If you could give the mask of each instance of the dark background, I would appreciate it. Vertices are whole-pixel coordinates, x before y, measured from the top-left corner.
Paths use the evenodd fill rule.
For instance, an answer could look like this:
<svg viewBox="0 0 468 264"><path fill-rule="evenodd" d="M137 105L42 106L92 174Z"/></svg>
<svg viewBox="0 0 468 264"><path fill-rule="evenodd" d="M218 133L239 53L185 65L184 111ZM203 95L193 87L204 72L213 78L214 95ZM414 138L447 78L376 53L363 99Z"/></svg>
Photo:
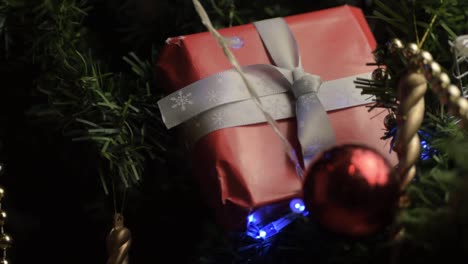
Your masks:
<svg viewBox="0 0 468 264"><path fill-rule="evenodd" d="M51 131L47 125L30 122L24 114L37 101L29 95L36 70L20 64L1 62L0 67L0 85L2 93L0 97L0 159L5 165L4 173L0 178L0 183L7 191L2 205L8 214L8 220L5 229L14 239L13 247L9 250L10 262L15 264L38 263L106 263L105 238L111 227L112 215L111 198L106 196L101 187L94 163L95 158L89 155L88 146L71 142L59 133ZM175 263L187 263L196 261L198 254L197 250L205 230L203 224L211 217L200 201L197 189L190 179L188 161L181 155L167 158L167 163L149 162L141 185L130 193L126 213L126 223L134 234L130 263L161 263L166 260ZM157 57L157 51L168 37L197 32L203 29L191 5L191 1L175 0L156 1L144 0L121 1L117 0L94 0L89 2L93 8L84 24L98 36L96 48L104 58L108 58L114 70L123 70L126 66L120 58L131 50L144 58ZM236 1L237 8L250 11L249 18L258 20L270 16L257 7L276 4L285 15L302 13L343 4L351 4L362 8L366 13L370 11L365 1L241 1ZM227 22L221 18L217 21L222 24ZM380 40L386 36L375 35ZM375 25L370 21L375 32Z"/></svg>

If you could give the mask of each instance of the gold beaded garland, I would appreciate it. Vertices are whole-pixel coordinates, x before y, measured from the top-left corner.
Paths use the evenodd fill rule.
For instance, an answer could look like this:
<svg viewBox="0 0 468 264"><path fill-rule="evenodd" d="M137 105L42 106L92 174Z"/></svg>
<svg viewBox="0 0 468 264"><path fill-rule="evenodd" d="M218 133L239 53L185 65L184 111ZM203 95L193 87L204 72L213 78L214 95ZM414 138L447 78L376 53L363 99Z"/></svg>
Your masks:
<svg viewBox="0 0 468 264"><path fill-rule="evenodd" d="M407 58L409 59L409 58L413 57L419 53L419 48L417 44L411 43L407 45L405 49L404 47L403 55Z"/></svg>
<svg viewBox="0 0 468 264"><path fill-rule="evenodd" d="M450 77L445 73L441 73L438 79L432 82L432 89L434 93L438 94L447 89L450 84Z"/></svg>
<svg viewBox="0 0 468 264"><path fill-rule="evenodd" d="M399 39L394 39L387 45L389 52L394 53L398 51L406 58L410 60L409 71L406 77L423 72L425 80L432 86L432 91L439 96L439 99L442 104L447 104L449 111L462 119L462 125L468 124L468 101L463 97L459 88L451 83L449 74L442 72L442 67L435 61L430 53L424 50L420 50L418 46L414 43L409 43L405 47ZM401 120L398 125L399 129L403 126L412 128L407 130L416 133L416 124L419 128L418 116L421 115L421 111L416 109L424 105L424 102L418 102L417 99L424 100L419 96L422 89L417 88L416 85L421 85L420 83L412 81L408 78L409 82L400 83L400 93L405 94L410 94L400 99L400 105L407 105L402 108L403 112L397 113L397 120ZM419 153L419 146L416 146L415 140L410 140L405 143L400 142L400 147L396 150L403 153L399 153L406 161L405 168L401 173L408 175L413 175L416 169L413 163ZM417 136L418 135L406 134L406 139ZM407 123L408 119L417 122L412 124ZM407 144L407 147L401 147L401 144ZM404 174L400 176L404 179Z"/></svg>
<svg viewBox="0 0 468 264"><path fill-rule="evenodd" d="M3 226L5 223L7 218L7 214L4 210L0 210L0 226Z"/></svg>
<svg viewBox="0 0 468 264"><path fill-rule="evenodd" d="M425 72L425 76L428 82L431 83L435 80L441 75L442 71L441 67L438 63L433 61L426 66L424 70Z"/></svg>
<svg viewBox="0 0 468 264"><path fill-rule="evenodd" d="M396 50L403 50L403 56L410 60L407 75L401 78L407 80L409 76L423 72L424 76L426 82L432 85L432 90L439 98L440 104L447 104L450 113L460 118L461 127L468 128L468 100L464 98L459 88L451 83L449 75L443 72L441 67L437 62L433 61L432 55L427 51L421 50L417 57L410 57L411 53L415 53L414 44L410 43L405 49L402 44L398 49L396 43L402 43L398 39L394 39L388 47L393 54ZM399 157L404 159L404 170L399 170L400 176L404 181L402 185L404 189L408 183L408 179L416 173L416 167L414 164L419 156L420 146L419 139L416 131L418 130L420 125L419 120L422 114L417 101L412 99L418 96L418 89L421 88L421 84L417 82L410 83L409 81L399 83L399 93L404 94L406 93L410 95L400 98L400 105L409 105L410 111L404 111L397 114L397 120L401 120L397 125L399 130L404 130L411 126L415 134L405 134L406 138L413 136L412 140L400 144L396 151ZM405 229L397 227L397 234L394 238L395 241L400 241ZM399 254L400 248L395 246L393 254L395 256ZM405 195L403 191L401 200L405 200ZM404 122L411 119L413 122L408 123ZM423 105L424 109L424 102L419 102L419 105Z"/></svg>
<svg viewBox="0 0 468 264"><path fill-rule="evenodd" d="M393 53L397 51L397 50L401 50L404 47L402 41L398 39L392 39L388 44L388 49L390 53Z"/></svg>
<svg viewBox="0 0 468 264"><path fill-rule="evenodd" d="M2 205L1 201L5 196L5 191L1 186L0 189L0 248L3 252L2 257L0 260L0 264L8 264L9 262L7 259L7 249L11 247L13 242L11 237L7 234L5 233L4 228L5 223L7 218L7 213L2 209ZM3 164L0 163L0 174L2 173L4 168Z"/></svg>
<svg viewBox="0 0 468 264"><path fill-rule="evenodd" d="M454 115L460 116L464 116L468 111L468 101L465 99L461 97L458 97L455 103L449 105L449 111Z"/></svg>
<svg viewBox="0 0 468 264"><path fill-rule="evenodd" d="M422 50L419 54L418 60L421 68L424 68L424 66L430 64L433 60L433 59L432 55L428 52L424 50Z"/></svg>
<svg viewBox="0 0 468 264"><path fill-rule="evenodd" d="M455 103L458 98L460 97L461 93L458 87L452 84L450 84L447 89L443 92L439 94L439 98L442 104L446 104L451 103L451 104Z"/></svg>
<svg viewBox="0 0 468 264"><path fill-rule="evenodd" d="M2 233L4 234L0 235L0 248L4 250L11 247L12 243L12 239L8 234Z"/></svg>

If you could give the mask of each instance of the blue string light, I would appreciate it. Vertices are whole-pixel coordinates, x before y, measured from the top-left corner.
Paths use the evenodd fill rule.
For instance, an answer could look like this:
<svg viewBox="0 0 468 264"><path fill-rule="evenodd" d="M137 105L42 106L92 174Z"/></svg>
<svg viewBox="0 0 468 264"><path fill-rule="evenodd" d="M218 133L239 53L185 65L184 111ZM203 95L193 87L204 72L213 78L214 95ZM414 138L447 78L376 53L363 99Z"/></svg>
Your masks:
<svg viewBox="0 0 468 264"><path fill-rule="evenodd" d="M275 220L265 224L262 220L268 216L263 214L268 211L257 210L247 216L247 229L246 234L251 237L258 240L265 240L274 236L293 221L301 216L305 216L309 214L305 207L303 200L296 197L289 202L289 207L290 211L285 215ZM418 132L423 139L420 141L421 145L421 160L429 160L437 151L429 145L426 139L430 139L430 135L426 132L419 130ZM397 128L395 127L387 132L384 138L392 138L391 140L392 150L395 143Z"/></svg>
<svg viewBox="0 0 468 264"><path fill-rule="evenodd" d="M296 219L302 215L303 217L309 213L305 209L304 203L302 199L297 198L290 201L289 206L290 212L274 221L268 223L264 225L261 224L261 219L266 216L261 215L262 211L256 211L251 214L247 216L247 230L246 234L251 237L256 239L263 240L267 239L274 236L280 232L284 228Z"/></svg>
<svg viewBox="0 0 468 264"><path fill-rule="evenodd" d="M421 155L421 159L423 160L427 160L433 156L431 155L434 155L435 150L432 149L429 145L426 140L421 140L421 149L422 147Z"/></svg>
<svg viewBox="0 0 468 264"><path fill-rule="evenodd" d="M291 200L289 205L292 212L297 213L299 214L304 212L305 211L305 207L304 203L302 199L297 198L292 200Z"/></svg>
<svg viewBox="0 0 468 264"><path fill-rule="evenodd" d="M421 151L420 158L424 161L429 159L437 153L436 149L435 149L428 143L426 139L430 139L431 135L425 131L419 130L418 133L421 137L422 138L426 138L420 140L421 147ZM392 150L395 144L396 138L397 129L398 128L394 127L387 132L383 138L385 138L384 139L392 137L391 144L392 147L390 151Z"/></svg>
<svg viewBox="0 0 468 264"><path fill-rule="evenodd" d="M423 139L420 141L421 145L421 159L423 160L427 160L431 158L437 153L436 149L433 148L427 141L427 140L431 139L431 135L428 133L420 130L419 133Z"/></svg>

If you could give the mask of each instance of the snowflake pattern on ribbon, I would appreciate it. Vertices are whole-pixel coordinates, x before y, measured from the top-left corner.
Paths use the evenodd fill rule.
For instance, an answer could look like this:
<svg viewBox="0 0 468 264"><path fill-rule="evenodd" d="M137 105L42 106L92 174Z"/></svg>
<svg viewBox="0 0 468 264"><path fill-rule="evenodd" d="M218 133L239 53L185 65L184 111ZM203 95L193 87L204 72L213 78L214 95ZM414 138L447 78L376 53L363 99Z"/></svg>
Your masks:
<svg viewBox="0 0 468 264"><path fill-rule="evenodd" d="M220 99L217 94L217 91L215 89L211 89L207 92L207 96L206 97L208 101L213 103L217 103Z"/></svg>
<svg viewBox="0 0 468 264"><path fill-rule="evenodd" d="M175 103L170 107L175 108L179 108L180 106L181 111L185 111L186 109L186 105L190 104L191 106L193 103L194 102L189 99L192 95L191 93L183 94L182 90L181 92L180 90L175 97L172 97L169 99Z"/></svg>
<svg viewBox="0 0 468 264"><path fill-rule="evenodd" d="M223 112L221 111L215 111L211 116L211 120L216 127L222 127L225 123L225 116Z"/></svg>

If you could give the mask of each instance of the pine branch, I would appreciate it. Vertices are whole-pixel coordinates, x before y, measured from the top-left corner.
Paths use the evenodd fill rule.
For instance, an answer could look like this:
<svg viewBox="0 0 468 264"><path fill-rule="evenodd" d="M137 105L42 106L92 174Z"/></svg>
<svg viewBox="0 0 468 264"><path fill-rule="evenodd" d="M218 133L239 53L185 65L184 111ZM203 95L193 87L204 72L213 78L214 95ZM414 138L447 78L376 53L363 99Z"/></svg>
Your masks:
<svg viewBox="0 0 468 264"><path fill-rule="evenodd" d="M22 17L30 27L29 32L30 36L24 59L39 69L35 90L47 98L47 103L32 106L28 114L38 121L45 122L63 131L64 135L76 142L86 142L92 145L99 158L100 170L106 176L101 179L106 192L109 188L105 185L112 181L125 187L133 186L139 182L145 167L146 158L157 158L163 160L165 130L160 119L156 103L159 98L158 94L153 94L155 83L150 63L140 60L133 52L123 59L131 67L132 73L118 73L110 72L105 61L100 61L94 58L92 49L89 45L91 36L83 25L89 7L85 1L66 0L62 1L39 1L28 5L6 6L9 15L12 10L19 10L21 14L30 15ZM31 11L26 11L26 7Z"/></svg>

